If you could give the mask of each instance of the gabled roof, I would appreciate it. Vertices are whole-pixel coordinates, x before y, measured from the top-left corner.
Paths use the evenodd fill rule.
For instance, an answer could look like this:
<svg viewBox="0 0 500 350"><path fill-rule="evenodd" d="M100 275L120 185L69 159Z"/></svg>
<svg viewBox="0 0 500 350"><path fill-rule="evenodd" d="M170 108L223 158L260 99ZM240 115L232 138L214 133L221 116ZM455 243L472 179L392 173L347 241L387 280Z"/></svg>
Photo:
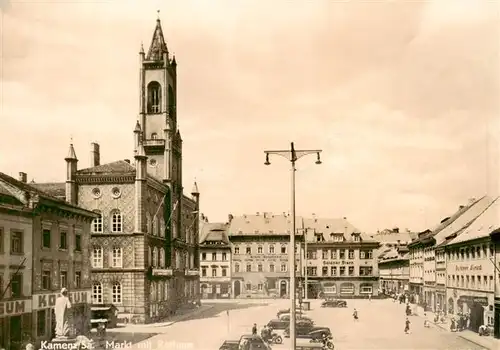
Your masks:
<svg viewBox="0 0 500 350"><path fill-rule="evenodd" d="M31 186L52 196L62 200L65 200L65 183L63 182L60 182L56 183L30 183Z"/></svg>
<svg viewBox="0 0 500 350"><path fill-rule="evenodd" d="M266 212L251 215L233 216L228 229L230 237L235 236L267 236L286 235L291 232L292 226L291 217L285 214L277 215ZM298 217L296 219L296 229L302 229L302 218Z"/></svg>
<svg viewBox="0 0 500 350"><path fill-rule="evenodd" d="M203 244L207 242L220 242L227 245L229 244L229 240L227 234L228 224L224 223L203 223L202 225L200 237L200 244Z"/></svg>
<svg viewBox="0 0 500 350"><path fill-rule="evenodd" d="M473 222L455 237L451 237L448 240L447 245L452 245L469 241L482 238L488 237L490 234L492 232L500 227L500 200L498 196Z"/></svg>
<svg viewBox="0 0 500 350"><path fill-rule="evenodd" d="M78 170L77 174L95 175L110 174L135 174L135 167L131 165L131 164L124 160L119 160L113 162L92 167Z"/></svg>

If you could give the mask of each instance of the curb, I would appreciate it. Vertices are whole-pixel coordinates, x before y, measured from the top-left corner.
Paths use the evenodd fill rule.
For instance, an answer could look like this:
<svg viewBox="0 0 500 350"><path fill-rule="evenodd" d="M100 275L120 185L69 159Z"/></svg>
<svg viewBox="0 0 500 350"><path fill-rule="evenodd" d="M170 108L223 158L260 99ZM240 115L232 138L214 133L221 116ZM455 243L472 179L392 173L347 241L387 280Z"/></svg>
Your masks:
<svg viewBox="0 0 500 350"><path fill-rule="evenodd" d="M490 348L489 346L485 346L485 345L478 342L469 338L465 337L461 335L457 335L461 338L469 342L484 348L491 350L496 350L499 348Z"/></svg>

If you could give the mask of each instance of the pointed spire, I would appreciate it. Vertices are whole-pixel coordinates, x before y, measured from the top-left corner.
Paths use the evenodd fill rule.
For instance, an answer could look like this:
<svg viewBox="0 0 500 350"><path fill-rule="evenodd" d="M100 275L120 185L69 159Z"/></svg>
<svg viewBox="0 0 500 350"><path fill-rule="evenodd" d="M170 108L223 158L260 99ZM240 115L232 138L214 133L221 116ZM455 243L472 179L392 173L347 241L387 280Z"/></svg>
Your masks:
<svg viewBox="0 0 500 350"><path fill-rule="evenodd" d="M72 143L71 143L69 148L68 155L66 158L66 160L77 160L77 157Z"/></svg>
<svg viewBox="0 0 500 350"><path fill-rule="evenodd" d="M135 154L136 159L138 157L146 157L146 153L144 147L142 143L140 143L137 149L136 156Z"/></svg>
<svg viewBox="0 0 500 350"><path fill-rule="evenodd" d="M177 64L175 56L175 55L174 53L173 58L171 63L173 67L174 65L174 68Z"/></svg>
<svg viewBox="0 0 500 350"><path fill-rule="evenodd" d="M196 180L193 185L193 187L191 193L194 197L194 195L199 195L199 192Z"/></svg>
<svg viewBox="0 0 500 350"><path fill-rule="evenodd" d="M141 128L139 121L137 119L136 125L134 131L134 133L140 133L142 131Z"/></svg>
<svg viewBox="0 0 500 350"><path fill-rule="evenodd" d="M163 34L160 18L158 17L155 29L149 50L146 59L154 61L161 61L163 58L163 54L168 52L167 46ZM159 10L158 15L159 17Z"/></svg>
<svg viewBox="0 0 500 350"><path fill-rule="evenodd" d="M145 54L143 42L141 42L140 51L139 53L142 55L144 55Z"/></svg>

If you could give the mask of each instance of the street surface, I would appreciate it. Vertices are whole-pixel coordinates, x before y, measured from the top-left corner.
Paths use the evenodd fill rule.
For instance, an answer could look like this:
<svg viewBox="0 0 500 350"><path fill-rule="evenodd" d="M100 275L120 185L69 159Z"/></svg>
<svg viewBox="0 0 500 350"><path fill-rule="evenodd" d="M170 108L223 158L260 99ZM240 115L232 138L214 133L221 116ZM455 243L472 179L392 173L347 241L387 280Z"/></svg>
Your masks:
<svg viewBox="0 0 500 350"><path fill-rule="evenodd" d="M320 326L328 326L332 330L335 349L344 350L383 349L413 349L438 350L442 349L465 350L479 350L483 348L459 337L454 333L444 331L434 326L424 329L422 317L410 316L411 326L410 334L404 334L405 305L386 300L347 300L348 308L319 308L320 300L311 302L311 310L305 313ZM231 301L214 303L214 308L192 319L179 322L166 327L157 327L150 330L160 334L152 337L144 343L134 344L133 349L204 349L217 350L225 339L239 339L240 335L250 333L253 323L257 323L259 329L271 319L275 318L278 310L288 308L288 300L265 301L260 304L229 300ZM285 338L283 345L272 345L273 350L289 349L289 339ZM359 320L354 322L352 315L354 307L358 310ZM229 309L229 317L225 311Z"/></svg>

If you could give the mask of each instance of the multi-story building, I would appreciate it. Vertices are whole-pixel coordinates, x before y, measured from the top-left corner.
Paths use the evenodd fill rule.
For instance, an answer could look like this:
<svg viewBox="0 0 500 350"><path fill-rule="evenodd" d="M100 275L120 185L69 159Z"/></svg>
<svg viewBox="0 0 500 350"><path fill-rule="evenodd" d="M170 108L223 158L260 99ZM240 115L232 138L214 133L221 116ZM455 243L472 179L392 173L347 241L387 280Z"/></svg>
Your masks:
<svg viewBox="0 0 500 350"><path fill-rule="evenodd" d="M303 220L306 246L305 251L307 252L305 261L303 265L307 267L307 298L316 298L322 296L338 296L345 298L378 296L378 268L376 252L380 245L377 241L362 233L349 223L346 218L338 219L327 219L313 218Z"/></svg>
<svg viewBox="0 0 500 350"><path fill-rule="evenodd" d="M379 275L379 281L381 292L389 295L393 293L400 294L409 291L409 248L405 245L400 245L402 246L393 247L379 255L378 263Z"/></svg>
<svg viewBox="0 0 500 350"><path fill-rule="evenodd" d="M200 243L200 270L201 268L200 282L201 294L203 299L207 299L230 298L231 294L231 246L227 234L229 223L204 223L201 228Z"/></svg>
<svg viewBox="0 0 500 350"><path fill-rule="evenodd" d="M447 239L445 238L462 229L468 225L480 215L493 201L492 197L485 196L478 200L473 199L469 201L468 205L460 206L458 211L450 217L444 219L433 229L419 233L418 238L408 245L410 252L410 290L414 295L414 299L417 303L424 304L431 310L435 310L442 307L442 299L438 308L438 301L436 295L438 288L436 288L436 256L435 249ZM442 293L440 293L440 298L442 297ZM439 258L442 259L442 254Z"/></svg>
<svg viewBox="0 0 500 350"><path fill-rule="evenodd" d="M290 255L290 235L292 228L291 218L289 214L274 215L270 213L264 212L253 215L244 215L237 217L230 216L228 235L232 245L231 260L232 294L233 298L287 297L289 293L289 281L290 273L288 268ZM297 262L297 269L300 264L298 247L302 236L298 232L302 227L302 219L296 218Z"/></svg>
<svg viewBox="0 0 500 350"><path fill-rule="evenodd" d="M494 256L490 258L490 261L493 260L495 270L494 273L495 275L494 280L495 284L494 289L494 337L500 340L500 224L498 221L498 215L496 218L497 222L493 227L497 226L490 234L491 239L494 249Z"/></svg>
<svg viewBox="0 0 500 350"><path fill-rule="evenodd" d="M478 333L479 327L484 324L494 325L495 264L495 250L490 235L499 225L500 200L494 199L493 203L485 210L469 225L462 230L456 231L449 236L445 248L447 274L446 275L446 309L449 314L466 313L470 315L469 329Z"/></svg>
<svg viewBox="0 0 500 350"><path fill-rule="evenodd" d="M90 235L90 222L99 215L49 195L26 183L27 177L25 173L20 173L20 179L16 180L0 172L0 258L2 269L0 288L5 301L0 302L1 319L0 345L8 349L20 349L23 342L31 341L36 343L53 338L55 334L55 316L53 312L56 299L62 287L67 288L73 305L71 312L73 320L70 335L86 334L90 325L90 299L91 293L89 259Z"/></svg>
<svg viewBox="0 0 500 350"><path fill-rule="evenodd" d="M91 144L91 163L89 168L77 169L78 160L72 145L66 159L67 167L66 183L48 184L38 184L39 188L56 194L66 187L65 200L93 211L101 215L92 222L92 298L94 304L117 307L121 318L133 319L137 322L151 322L168 316L183 304L199 299L199 265L198 234L199 192L195 183L190 197L183 195L182 174L182 141L177 124L176 97L177 78L175 57L171 58L163 36L161 24L158 18L148 54L140 49L140 96L139 116L134 131L134 166L126 159L104 164L100 164L100 150L98 144Z"/></svg>
<svg viewBox="0 0 500 350"><path fill-rule="evenodd" d="M397 227L390 229L386 229L376 233L375 235L369 236L377 241L383 246L391 248L409 244L411 241L417 237L417 234L407 229L405 230L401 230Z"/></svg>

